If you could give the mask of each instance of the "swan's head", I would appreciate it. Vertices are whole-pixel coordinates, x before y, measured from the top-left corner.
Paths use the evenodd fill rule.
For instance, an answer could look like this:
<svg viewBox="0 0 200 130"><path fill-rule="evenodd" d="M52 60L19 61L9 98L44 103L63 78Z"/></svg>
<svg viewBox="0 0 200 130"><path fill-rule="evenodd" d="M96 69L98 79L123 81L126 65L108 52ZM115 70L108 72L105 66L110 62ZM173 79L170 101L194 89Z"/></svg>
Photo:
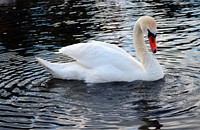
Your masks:
<svg viewBox="0 0 200 130"><path fill-rule="evenodd" d="M138 21L140 24L140 28L141 26L142 31L144 34L144 35L148 36L149 41L151 49L152 52L155 53L157 52L156 37L157 28L156 21L154 20L155 19L149 16L143 16L139 18Z"/></svg>

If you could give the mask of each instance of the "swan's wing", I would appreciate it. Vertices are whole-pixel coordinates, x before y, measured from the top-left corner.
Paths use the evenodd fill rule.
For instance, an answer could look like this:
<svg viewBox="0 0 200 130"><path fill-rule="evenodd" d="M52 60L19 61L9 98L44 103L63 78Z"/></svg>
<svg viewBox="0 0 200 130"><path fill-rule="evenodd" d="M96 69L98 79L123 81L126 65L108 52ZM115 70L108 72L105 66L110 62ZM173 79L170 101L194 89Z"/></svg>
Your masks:
<svg viewBox="0 0 200 130"><path fill-rule="evenodd" d="M107 64L117 67L123 68L123 69L131 66L136 67L141 67L141 64L135 59L122 49L115 45L99 42L90 42L88 43L82 43L76 44L61 48L59 51L59 52L69 56L76 60L78 63L88 68L92 68Z"/></svg>
<svg viewBox="0 0 200 130"><path fill-rule="evenodd" d="M100 44L101 45L115 50L125 55L130 56L126 51L116 45L107 43L106 42L96 41L93 40L88 42L89 43L96 44Z"/></svg>

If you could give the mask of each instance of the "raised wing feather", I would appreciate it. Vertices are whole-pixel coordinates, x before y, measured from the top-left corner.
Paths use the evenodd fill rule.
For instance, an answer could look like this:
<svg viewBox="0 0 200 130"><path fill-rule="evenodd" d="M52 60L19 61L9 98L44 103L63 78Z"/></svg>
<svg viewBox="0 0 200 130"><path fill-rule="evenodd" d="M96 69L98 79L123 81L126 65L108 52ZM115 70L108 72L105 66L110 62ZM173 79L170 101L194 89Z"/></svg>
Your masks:
<svg viewBox="0 0 200 130"><path fill-rule="evenodd" d="M59 52L69 56L76 60L78 63L88 68L92 68L108 64L113 66L116 67L120 66L120 68L124 69L132 67L141 67L141 64L135 59L127 53L127 52L115 45L102 42L94 41L87 43L82 43L76 44L61 48L59 51Z"/></svg>

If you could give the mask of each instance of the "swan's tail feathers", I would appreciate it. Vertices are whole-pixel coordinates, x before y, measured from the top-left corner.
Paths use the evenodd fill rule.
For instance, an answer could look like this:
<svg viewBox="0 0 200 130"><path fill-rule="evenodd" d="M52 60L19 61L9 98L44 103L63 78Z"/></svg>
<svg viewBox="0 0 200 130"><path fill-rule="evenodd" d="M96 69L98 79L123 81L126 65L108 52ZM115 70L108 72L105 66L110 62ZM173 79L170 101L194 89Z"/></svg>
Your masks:
<svg viewBox="0 0 200 130"><path fill-rule="evenodd" d="M36 57L35 57L38 62L49 72L52 74L53 74L53 69L51 64L53 64L43 59Z"/></svg>
<svg viewBox="0 0 200 130"><path fill-rule="evenodd" d="M59 51L57 52L53 52L56 54L63 54Z"/></svg>
<svg viewBox="0 0 200 130"><path fill-rule="evenodd" d="M52 78L65 79L72 79L83 80L85 76L84 73L85 75L85 68L79 64L75 63L77 62L63 63L52 63L40 58L36 57L36 60L54 77Z"/></svg>

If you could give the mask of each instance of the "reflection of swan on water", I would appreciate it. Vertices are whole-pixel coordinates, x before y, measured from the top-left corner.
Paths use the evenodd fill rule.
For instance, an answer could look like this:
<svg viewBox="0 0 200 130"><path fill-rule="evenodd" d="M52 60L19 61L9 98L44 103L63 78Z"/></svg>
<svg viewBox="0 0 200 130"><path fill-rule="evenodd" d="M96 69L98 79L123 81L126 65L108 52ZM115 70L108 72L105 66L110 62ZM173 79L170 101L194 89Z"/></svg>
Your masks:
<svg viewBox="0 0 200 130"><path fill-rule="evenodd" d="M147 34L150 44L151 50L153 53L157 53L156 38L156 24L155 20L151 17L147 16L143 16L137 20L133 31L134 33L134 44L136 51L136 53L141 62L140 62L134 58L122 49L115 45L97 41L92 41L88 43L82 43L76 44L61 48L59 52L71 57L76 60L75 62L65 63L51 63L45 60L38 58L36 58L40 64L46 68L53 76L55 78L64 79L68 79L83 80L88 83L99 83L117 81L127 81L129 82L137 80L154 81L163 78L164 74L162 69L156 59L154 59L152 55L148 50L144 41L144 34Z"/></svg>
<svg viewBox="0 0 200 130"><path fill-rule="evenodd" d="M72 111L77 107L77 113L70 116L70 119L77 118L77 115L80 115L79 119L81 119L81 122L74 122L79 125L80 123L83 127L88 126L92 128L97 126L103 126L112 127L113 125L117 128L121 128L121 126L134 129L138 128L139 130L147 128L157 128L162 127L159 117L163 115L160 112L159 106L160 102L159 96L164 84L165 84L164 80L160 80L156 82L148 82L138 81L129 83L127 82L116 82L100 84L87 84L81 81L52 79L46 83L46 90L58 93L57 97L53 97L52 99L57 99L55 103L58 104L67 105L71 104ZM62 107L58 107L57 111L62 110Z"/></svg>

